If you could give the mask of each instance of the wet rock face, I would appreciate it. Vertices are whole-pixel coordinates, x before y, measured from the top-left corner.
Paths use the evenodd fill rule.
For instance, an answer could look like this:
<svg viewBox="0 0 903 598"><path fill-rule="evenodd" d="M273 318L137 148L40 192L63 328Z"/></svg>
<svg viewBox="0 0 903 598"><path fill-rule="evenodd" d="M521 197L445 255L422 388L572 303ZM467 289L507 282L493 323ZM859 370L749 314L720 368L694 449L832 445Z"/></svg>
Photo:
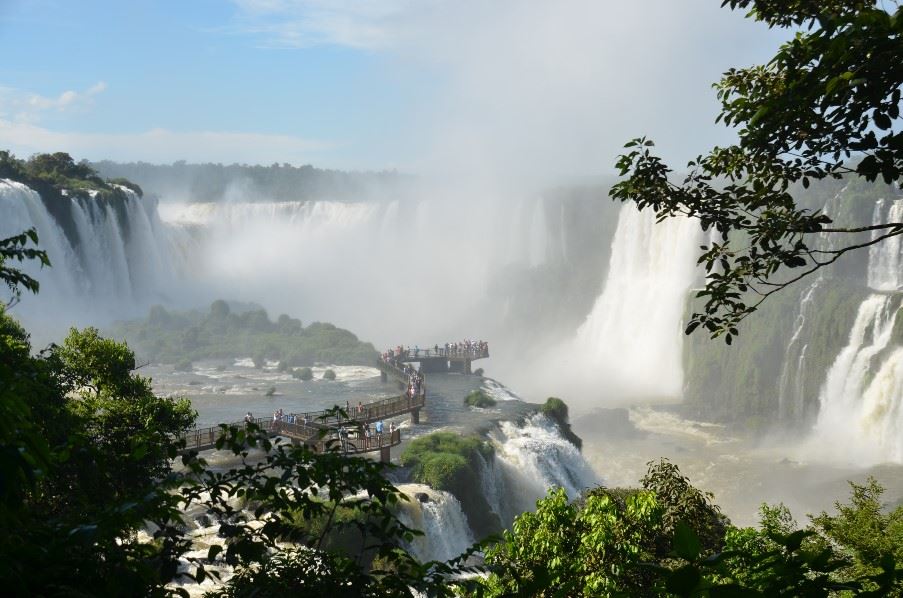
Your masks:
<svg viewBox="0 0 903 598"><path fill-rule="evenodd" d="M419 502L424 503L430 502L430 498L427 493L419 492L415 494L415 497Z"/></svg>

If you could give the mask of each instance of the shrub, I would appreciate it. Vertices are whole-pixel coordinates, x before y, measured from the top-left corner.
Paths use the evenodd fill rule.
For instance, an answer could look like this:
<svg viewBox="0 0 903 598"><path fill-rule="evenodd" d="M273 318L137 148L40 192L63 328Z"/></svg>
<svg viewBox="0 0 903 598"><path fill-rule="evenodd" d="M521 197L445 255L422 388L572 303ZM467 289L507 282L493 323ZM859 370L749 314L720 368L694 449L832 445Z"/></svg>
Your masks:
<svg viewBox="0 0 903 598"><path fill-rule="evenodd" d="M540 412L550 418L557 426L562 435L579 449L582 449L582 440L573 432L569 423L569 411L567 406L564 401L556 397L549 397L541 407Z"/></svg>
<svg viewBox="0 0 903 598"><path fill-rule="evenodd" d="M559 422L567 423L569 415L568 408L564 401L556 397L549 397L541 408L541 412L551 418Z"/></svg>
<svg viewBox="0 0 903 598"><path fill-rule="evenodd" d="M327 369L323 374L323 379L333 381L336 379L336 375L335 371L331 369Z"/></svg>
<svg viewBox="0 0 903 598"><path fill-rule="evenodd" d="M313 373L310 367L304 367L295 369L292 373L292 377L303 381L307 381L313 379Z"/></svg>
<svg viewBox="0 0 903 598"><path fill-rule="evenodd" d="M469 406L482 408L491 407L496 405L496 401L481 390L473 390L464 398L464 403Z"/></svg>
<svg viewBox="0 0 903 598"><path fill-rule="evenodd" d="M499 531L501 527L501 522L488 504L480 489L479 461L481 455L485 458L491 458L492 446L475 436L464 436L451 432L436 432L415 439L406 447L401 456L402 465L412 467L412 476L415 482L426 484L436 489L450 492L461 502L462 508L475 534L479 537Z"/></svg>
<svg viewBox="0 0 903 598"><path fill-rule="evenodd" d="M224 319L228 317L231 311L226 301L220 299L211 303L209 310L210 316L217 319Z"/></svg>

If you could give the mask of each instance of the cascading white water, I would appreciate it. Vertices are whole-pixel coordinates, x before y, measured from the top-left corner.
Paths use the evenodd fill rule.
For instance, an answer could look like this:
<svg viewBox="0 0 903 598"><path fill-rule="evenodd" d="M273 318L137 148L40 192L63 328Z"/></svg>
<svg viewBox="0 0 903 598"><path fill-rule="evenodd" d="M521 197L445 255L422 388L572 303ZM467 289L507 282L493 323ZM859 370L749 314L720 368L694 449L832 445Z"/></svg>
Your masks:
<svg viewBox="0 0 903 598"><path fill-rule="evenodd" d="M872 289L885 291L897 290L903 287L903 246L899 235L887 239L869 248L868 284ZM873 225L888 222L903 222L903 200L890 201L882 200L876 204ZM874 231L872 235L873 240L885 231Z"/></svg>
<svg viewBox="0 0 903 598"><path fill-rule="evenodd" d="M53 267L41 269L34 261L13 264L39 281L46 306L58 305L60 298L68 296L78 296L83 289L79 282L83 278L80 265L62 230L47 210L37 192L22 184L4 179L0 180L0 238L6 238L20 233L32 227L36 229L40 242L40 248L46 251Z"/></svg>
<svg viewBox="0 0 903 598"><path fill-rule="evenodd" d="M886 462L903 462L903 350L890 345L895 322L900 308L900 298L896 292L903 287L903 248L897 236L870 247L868 267L868 286L879 293L870 294L860 305L846 345L840 352L828 371L819 396L819 414L807 446L808 453L823 458L837 459L862 465ZM890 201L882 200L875 205L872 224L903 221L903 200Z"/></svg>
<svg viewBox="0 0 903 598"><path fill-rule="evenodd" d="M674 218L657 224L651 211L640 212L630 203L622 207L613 241L608 274L604 287L587 319L579 329L572 349L577 355L568 355L568 363L576 367L566 367L567 376L589 377L603 391L615 396L676 397L680 395L683 380L681 324L687 293L697 276L696 257L701 233L697 221L685 218Z"/></svg>
<svg viewBox="0 0 903 598"><path fill-rule="evenodd" d="M783 422L789 417L792 421L799 417L803 402L803 396L802 379L800 374L805 366L805 356L808 345L804 343L800 347L800 338L805 326L809 311L812 307L813 297L822 281L821 276L800 294L799 308L792 336L786 347L779 386L779 416Z"/></svg>
<svg viewBox="0 0 903 598"><path fill-rule="evenodd" d="M594 486L599 480L577 448L561 436L556 425L543 414L535 414L519 425L513 422L502 422L497 433L493 434L494 457L486 463L482 477L483 491L489 503L500 517L504 525L510 525L515 515L524 511L534 509L536 501L546 495L548 489L554 486L564 488L572 499L577 498L584 489Z"/></svg>
<svg viewBox="0 0 903 598"><path fill-rule="evenodd" d="M900 420L903 382L903 371L900 350L896 350L878 368L874 362L881 352L888 346L900 301L891 296L874 294L867 298L860 306L847 344L841 351L829 370L820 394L820 411L808 449L818 456L861 464L903 460L903 427Z"/></svg>
<svg viewBox="0 0 903 598"><path fill-rule="evenodd" d="M136 314L154 302L158 302L177 287L182 269L178 253L173 246L181 241L177 232L164 227L158 217L154 200L140 198L130 190L122 188L123 198L120 202L65 196L71 229L69 236L48 211L40 196L25 185L0 179L0 236L5 237L33 227L38 231L40 248L47 251L53 267L41 271L33 264L26 264L25 269L42 283L39 296L30 298L17 308L17 314L31 320L35 324L52 326L58 320L62 325Z"/></svg>
<svg viewBox="0 0 903 598"><path fill-rule="evenodd" d="M399 502L399 518L406 526L425 532L424 536L416 537L409 546L411 553L421 561L439 560L446 561L458 556L474 543L474 539L458 500L447 492L436 490L424 484L401 484L396 487L411 500Z"/></svg>

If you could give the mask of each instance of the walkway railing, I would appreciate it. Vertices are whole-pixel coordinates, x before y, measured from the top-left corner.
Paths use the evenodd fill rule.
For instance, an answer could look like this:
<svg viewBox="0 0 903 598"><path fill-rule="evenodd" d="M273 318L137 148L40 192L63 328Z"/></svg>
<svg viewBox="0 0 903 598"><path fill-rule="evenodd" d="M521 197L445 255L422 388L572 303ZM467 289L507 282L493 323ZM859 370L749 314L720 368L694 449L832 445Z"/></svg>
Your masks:
<svg viewBox="0 0 903 598"><path fill-rule="evenodd" d="M280 420L269 418L256 418L252 421L270 436L282 435L309 445L321 452L330 446L329 435L337 435L335 427L342 424L352 426L350 433L354 436L357 432L356 427L412 412L425 406L425 392L413 397L405 395L380 400L365 404L359 412L356 406L351 406L347 417L343 417L333 409L294 414ZM361 437L348 437L345 452L354 453L373 451L400 443L400 433L397 429L391 436L387 431L381 435L371 434L371 438ZM185 441L185 450L203 451L215 448L217 440L222 432L221 425L191 430L182 436ZM225 424L230 427L242 427L246 425L245 421ZM342 447L341 438L337 437L333 446ZM322 435L324 430L330 430L326 436ZM294 423L287 420L294 417Z"/></svg>
<svg viewBox="0 0 903 598"><path fill-rule="evenodd" d="M257 418L251 421L270 436L282 435L303 443L318 451L337 449L347 453L359 453L386 449L400 443L401 435L399 430L365 436L362 425L410 413L414 415L415 424L419 421L419 410L425 406L426 395L425 382L421 379L419 386L420 392L414 396L403 395L371 402L360 406L348 405L348 412L344 417L336 408L300 413L292 413L281 419ZM470 360L489 357L488 347L468 350L461 348L457 350L433 347L429 349L406 351L387 360L379 359L378 364L382 372L394 374L407 383L411 374L401 365L405 362L437 357L441 358ZM203 451L214 448L223 431L221 425L191 430L181 437L185 442L185 450ZM229 427L244 427L247 421L225 424ZM347 426L346 435L341 435L339 425ZM388 460L388 451L384 451L383 458Z"/></svg>
<svg viewBox="0 0 903 598"><path fill-rule="evenodd" d="M415 361L428 358L445 358L454 359L458 358L465 359L480 359L490 357L488 348L480 349L460 349L456 350L452 349L447 350L443 347L439 347L438 351L434 348L406 350L399 354L394 354L393 358L402 361Z"/></svg>
<svg viewBox="0 0 903 598"><path fill-rule="evenodd" d="M338 450L345 453L358 453L374 451L397 445L401 442L400 430L378 434L374 432L367 438L359 428L350 428L344 440L338 429L312 426L269 419L258 418L253 421L270 436L282 436L302 442L318 452L329 450ZM185 450L203 451L215 448L218 439L222 433L221 426L213 426L194 430L182 436L186 443ZM230 427L245 427L246 421L226 424Z"/></svg>
<svg viewBox="0 0 903 598"><path fill-rule="evenodd" d="M357 406L349 405L347 417L343 417L334 409L289 414L289 418L294 416L296 424L303 421L305 425L317 428L348 422L369 423L407 413L425 406L425 392L412 398L405 395L380 400L364 404L359 412Z"/></svg>

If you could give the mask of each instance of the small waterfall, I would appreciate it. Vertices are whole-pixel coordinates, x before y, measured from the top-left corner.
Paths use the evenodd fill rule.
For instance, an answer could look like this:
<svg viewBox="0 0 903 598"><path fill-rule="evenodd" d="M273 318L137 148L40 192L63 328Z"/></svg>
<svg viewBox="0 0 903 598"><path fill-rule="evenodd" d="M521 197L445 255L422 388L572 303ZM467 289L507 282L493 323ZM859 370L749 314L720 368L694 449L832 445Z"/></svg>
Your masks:
<svg viewBox="0 0 903 598"><path fill-rule="evenodd" d="M868 248L869 249L868 285L875 290L889 291L900 289L903 284L903 247L900 236L894 236ZM903 199L894 201L880 200L876 205L872 224L895 222L903 222ZM877 238L883 231L873 231L872 238Z"/></svg>
<svg viewBox="0 0 903 598"><path fill-rule="evenodd" d="M419 484L401 484L396 487L411 500L400 502L399 519L408 526L423 531L426 535L415 538L409 547L412 554L422 561L446 561L458 556L474 543L474 539L458 500L447 492L435 490L427 485Z"/></svg>
<svg viewBox="0 0 903 598"><path fill-rule="evenodd" d="M679 397L683 382L681 325L687 293L697 276L696 259L700 235L698 223L692 219L678 218L657 223L651 209L641 213L630 203L622 207L613 241L607 281L590 314L577 332L574 348L580 355L582 363L575 374L587 371L596 383L615 393L638 395Z"/></svg>
<svg viewBox="0 0 903 598"><path fill-rule="evenodd" d="M901 431L900 411L903 400L903 370L900 350L895 351L877 367L875 363L890 342L899 303L893 296L872 294L860 306L847 344L841 351L829 370L819 398L820 406L819 416L813 430L812 446L820 455L861 464L903 460L903 438L898 432L894 438L892 433Z"/></svg>
<svg viewBox="0 0 903 598"><path fill-rule="evenodd" d="M801 335L805 327L807 316L813 304L813 297L822 280L820 276L807 288L801 293L799 303L800 307L794 326L794 331L787 345L785 352L779 386L779 413L780 421L797 421L801 415L804 401L803 392L803 379L801 375L805 366L805 356L808 345L800 341Z"/></svg>
<svg viewBox="0 0 903 598"><path fill-rule="evenodd" d="M515 515L521 512L534 509L536 501L546 495L548 489L555 486L564 488L572 499L577 498L583 490L596 484L598 480L578 449L561 436L556 425L544 415L536 414L519 425L512 422L502 422L492 439L495 449L494 457L484 470L483 479L483 490L489 504L495 508L504 525L510 525Z"/></svg>

